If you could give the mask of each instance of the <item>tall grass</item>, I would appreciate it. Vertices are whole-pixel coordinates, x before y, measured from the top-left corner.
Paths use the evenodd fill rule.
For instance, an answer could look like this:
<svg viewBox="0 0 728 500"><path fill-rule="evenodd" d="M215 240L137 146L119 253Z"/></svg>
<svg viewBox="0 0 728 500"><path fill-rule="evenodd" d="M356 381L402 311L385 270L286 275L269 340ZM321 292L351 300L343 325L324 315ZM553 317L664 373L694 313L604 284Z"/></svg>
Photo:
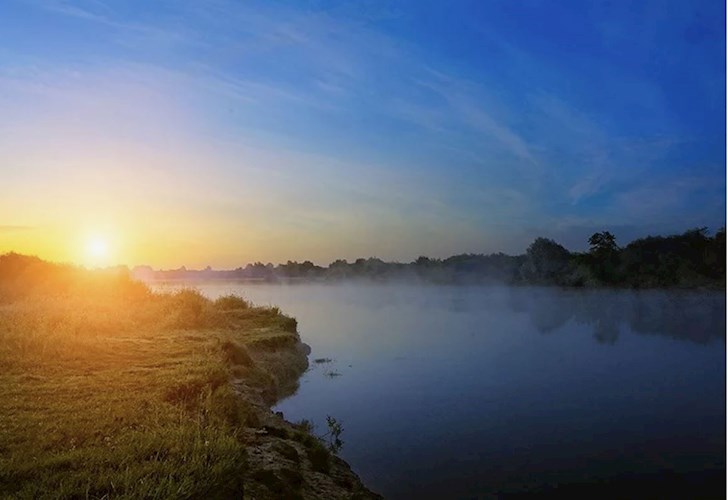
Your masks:
<svg viewBox="0 0 728 500"><path fill-rule="evenodd" d="M274 309L254 307L239 297L227 296L213 302L190 288L170 293L156 293L133 279L124 270L94 271L47 263L35 258L10 254L0 256L0 465L0 497L27 498L106 498L168 498L217 497L240 493L245 475L246 426L257 424L256 409L238 395L230 382L233 378L247 378L252 386L270 380L267 366L255 362L255 350L297 341L295 320Z"/></svg>

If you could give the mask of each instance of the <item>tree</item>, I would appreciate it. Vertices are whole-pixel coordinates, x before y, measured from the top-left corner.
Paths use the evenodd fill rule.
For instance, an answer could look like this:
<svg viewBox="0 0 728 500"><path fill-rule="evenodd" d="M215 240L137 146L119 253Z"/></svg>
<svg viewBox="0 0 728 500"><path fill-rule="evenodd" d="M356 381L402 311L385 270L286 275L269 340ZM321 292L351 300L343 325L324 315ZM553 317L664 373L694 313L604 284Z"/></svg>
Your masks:
<svg viewBox="0 0 728 500"><path fill-rule="evenodd" d="M430 258L425 256L419 256L414 263L417 266L421 267L425 267L429 266L431 262L432 262Z"/></svg>
<svg viewBox="0 0 728 500"><path fill-rule="evenodd" d="M615 236L611 233L607 231L599 233L594 233L589 239L589 243L591 247L591 252L594 254L606 255L616 253L618 249Z"/></svg>
<svg viewBox="0 0 728 500"><path fill-rule="evenodd" d="M591 267L595 276L602 281L608 283L613 283L618 280L617 271L619 260L619 248L617 245L615 236L607 230L599 233L594 233L589 239L591 259Z"/></svg>
<svg viewBox="0 0 728 500"><path fill-rule="evenodd" d="M571 255L567 249L550 239L539 237L527 249L525 261L521 267L521 275L525 280L535 282L560 282L569 267Z"/></svg>
<svg viewBox="0 0 728 500"><path fill-rule="evenodd" d="M715 271L714 273L714 277L725 281L726 269L726 231L724 226L715 235L713 239L712 251L714 256L715 264L713 267Z"/></svg>

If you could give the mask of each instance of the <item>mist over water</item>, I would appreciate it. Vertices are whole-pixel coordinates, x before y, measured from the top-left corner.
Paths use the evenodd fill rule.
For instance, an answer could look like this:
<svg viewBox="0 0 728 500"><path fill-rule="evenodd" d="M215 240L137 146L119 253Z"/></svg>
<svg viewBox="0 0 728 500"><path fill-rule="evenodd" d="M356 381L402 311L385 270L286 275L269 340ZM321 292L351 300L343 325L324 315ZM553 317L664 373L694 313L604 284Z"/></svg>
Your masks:
<svg viewBox="0 0 728 500"><path fill-rule="evenodd" d="M371 488L390 498L457 497L516 491L527 487L615 478L625 474L690 473L708 470L718 473L725 468L725 293L709 292L561 290L555 288L386 285L337 285L305 284L293 286L211 283L195 285L210 298L235 292L259 304L274 304L298 319L302 339L312 347L310 370L302 377L298 392L275 407L289 420L311 419L323 434L327 414L343 422L345 444L340 454ZM331 362L314 363L316 358L331 358Z"/></svg>

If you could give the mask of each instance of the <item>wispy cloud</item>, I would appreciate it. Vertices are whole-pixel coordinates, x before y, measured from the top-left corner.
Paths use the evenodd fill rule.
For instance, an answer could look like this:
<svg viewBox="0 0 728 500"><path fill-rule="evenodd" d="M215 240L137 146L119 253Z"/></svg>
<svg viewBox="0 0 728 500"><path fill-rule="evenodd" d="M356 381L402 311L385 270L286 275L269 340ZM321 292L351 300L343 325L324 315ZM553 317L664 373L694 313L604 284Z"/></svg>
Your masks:
<svg viewBox="0 0 728 500"><path fill-rule="evenodd" d="M482 140L493 140L517 158L526 162L531 167L538 165L538 161L527 143L513 128L508 126L503 119L496 119L492 113L485 109L482 103L483 96L488 94L487 88L477 84L450 76L431 67L427 66L422 68L414 82L436 93L447 105L447 111L441 114L449 121L454 121L466 126Z"/></svg>
<svg viewBox="0 0 728 500"><path fill-rule="evenodd" d="M203 36L183 24L177 23L143 22L121 17L111 4L98 0L88 0L72 3L61 0L51 0L45 1L25 0L35 6L53 13L96 24L112 30L110 34L120 45L135 47L173 47L186 46L211 47L210 43Z"/></svg>
<svg viewBox="0 0 728 500"><path fill-rule="evenodd" d="M621 192L615 195L615 210L619 211L621 217L632 222L638 222L644 219L663 222L678 219L695 223L697 218L705 216L706 207L710 212L717 207L709 206L719 201L725 207L725 201L722 197L725 191L725 183L716 182L716 178L701 176L680 177L656 179L652 182L646 182L632 189Z"/></svg>
<svg viewBox="0 0 728 500"><path fill-rule="evenodd" d="M143 11L104 1L23 0L59 26L59 51L50 56L27 42L1 52L0 99L6 119L0 126L3 161L18 167L14 182L24 186L47 185L69 171L78 179L91 179L101 192L114 187L102 179L108 168L127 183L133 174L143 178L137 192L181 200L189 197L204 212L229 221L225 213L256 212L261 220L256 230L269 235L277 223L292 231L297 227L345 232L353 222L395 237L409 219L422 235L453 228L469 243L498 246L486 237L498 233L503 242L518 227L552 228L560 234L625 221L634 226L661 220L690 220L719 209L721 200L709 183L723 180L713 154L694 159L705 133L675 120L688 107L671 101L648 67L625 65L626 56L595 61L583 56L586 49L600 45L623 47L625 33L603 33L595 26L596 43L564 52L559 46L541 47L540 32L533 39L499 25L493 16L461 20L462 37L424 41L408 31L420 20L390 7L330 6L213 0L156 4ZM650 32L638 41L649 54L666 53L656 42L661 34ZM680 181L693 164L704 174L699 182ZM478 34L478 51L462 50L466 37ZM29 57L12 58L12 50L28 50Z"/></svg>
<svg viewBox="0 0 728 500"><path fill-rule="evenodd" d="M532 164L538 164L525 140L522 138L510 128L499 122L486 112L474 105L474 103L462 99L458 97L449 96L448 100L452 105L454 109L458 111L465 121L476 130L498 141L517 157Z"/></svg>

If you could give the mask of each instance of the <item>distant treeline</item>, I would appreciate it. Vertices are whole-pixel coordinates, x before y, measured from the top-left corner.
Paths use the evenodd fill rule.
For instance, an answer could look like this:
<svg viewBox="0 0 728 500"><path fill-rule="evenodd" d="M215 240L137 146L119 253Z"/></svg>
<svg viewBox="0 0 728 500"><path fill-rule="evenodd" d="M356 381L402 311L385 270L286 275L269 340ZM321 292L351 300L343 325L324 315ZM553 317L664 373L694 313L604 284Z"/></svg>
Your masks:
<svg viewBox="0 0 728 500"><path fill-rule="evenodd" d="M175 270L155 270L147 266L133 268L133 276L146 280L201 280L230 279L264 281L410 280L415 279L433 283L450 284L488 283L533 284L594 287L609 286L643 288L666 287L725 287L725 265L726 259L725 228L710 236L706 228L697 228L678 235L664 236L650 236L633 241L624 247L618 245L614 235L607 231L593 234L589 239L590 250L586 252L571 252L553 240L537 237L523 255L512 256L501 253L488 254L462 254L443 259L434 259L422 256L410 263L386 262L376 258L360 258L352 262L338 259L324 268L309 261L275 265L258 262L231 270L189 270L183 267Z"/></svg>

